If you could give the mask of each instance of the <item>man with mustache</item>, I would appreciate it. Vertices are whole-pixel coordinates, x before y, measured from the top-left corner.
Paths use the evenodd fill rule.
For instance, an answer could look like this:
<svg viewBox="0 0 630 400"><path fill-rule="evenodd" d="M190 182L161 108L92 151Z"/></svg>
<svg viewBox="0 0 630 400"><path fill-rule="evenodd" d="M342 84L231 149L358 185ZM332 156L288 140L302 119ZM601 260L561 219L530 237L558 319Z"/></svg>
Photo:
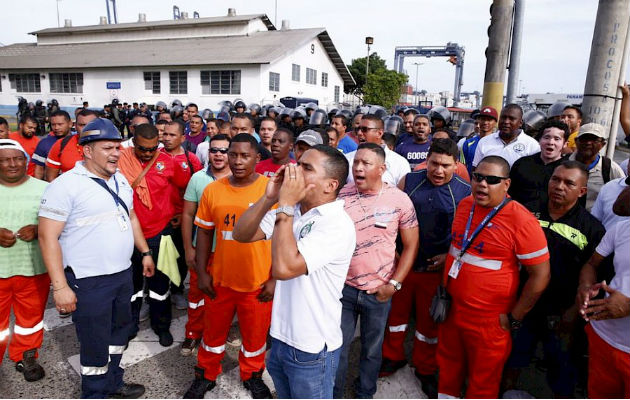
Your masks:
<svg viewBox="0 0 630 400"><path fill-rule="evenodd" d="M452 304L445 320L439 328L437 356L439 370L447 372L439 375L438 394L460 398L465 381L469 380L464 397L475 398L497 398L503 368L511 347L511 333L518 330L524 317L533 307L549 282L549 254L544 233L533 215L523 206L507 197L507 192L510 185L508 161L498 156L489 156L479 161L472 177L472 196L465 198L459 203L452 227L452 241L446 260L444 281L448 292L452 298ZM519 268L525 268L529 276L518 297Z"/></svg>

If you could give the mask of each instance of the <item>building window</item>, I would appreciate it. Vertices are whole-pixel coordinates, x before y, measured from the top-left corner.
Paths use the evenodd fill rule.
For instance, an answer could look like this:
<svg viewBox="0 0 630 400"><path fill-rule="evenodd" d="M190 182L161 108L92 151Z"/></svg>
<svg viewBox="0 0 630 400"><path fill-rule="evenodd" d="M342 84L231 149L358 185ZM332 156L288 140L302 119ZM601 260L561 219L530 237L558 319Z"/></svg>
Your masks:
<svg viewBox="0 0 630 400"><path fill-rule="evenodd" d="M334 101L335 103L339 103L340 101L340 86L334 86Z"/></svg>
<svg viewBox="0 0 630 400"><path fill-rule="evenodd" d="M280 88L280 75L279 73L269 72L269 90L278 92Z"/></svg>
<svg viewBox="0 0 630 400"><path fill-rule="evenodd" d="M50 89L51 93L83 93L83 73L49 73L50 85Z"/></svg>
<svg viewBox="0 0 630 400"><path fill-rule="evenodd" d="M169 78L170 94L187 94L187 71L169 71Z"/></svg>
<svg viewBox="0 0 630 400"><path fill-rule="evenodd" d="M153 94L160 94L161 88L160 75L160 71L156 72L144 72L145 90L151 90Z"/></svg>
<svg viewBox="0 0 630 400"><path fill-rule="evenodd" d="M316 85L316 79L317 71L313 69L307 68L306 69L306 83Z"/></svg>
<svg viewBox="0 0 630 400"><path fill-rule="evenodd" d="M39 73L27 73L23 74L9 74L10 87L18 92L27 92L36 93L41 92L40 77Z"/></svg>
<svg viewBox="0 0 630 400"><path fill-rule="evenodd" d="M328 87L328 73L322 72L322 74L321 83L323 87Z"/></svg>
<svg viewBox="0 0 630 400"><path fill-rule="evenodd" d="M292 81L300 82L300 65L294 64L292 64Z"/></svg>
<svg viewBox="0 0 630 400"><path fill-rule="evenodd" d="M201 78L202 94L241 94L241 70L224 70L222 71L201 71Z"/></svg>

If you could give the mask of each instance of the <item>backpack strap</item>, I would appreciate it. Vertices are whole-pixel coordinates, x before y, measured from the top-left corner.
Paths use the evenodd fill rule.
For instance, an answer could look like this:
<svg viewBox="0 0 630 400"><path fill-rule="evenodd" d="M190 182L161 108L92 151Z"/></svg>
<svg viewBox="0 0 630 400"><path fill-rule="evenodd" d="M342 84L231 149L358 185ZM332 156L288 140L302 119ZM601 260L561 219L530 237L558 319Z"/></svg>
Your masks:
<svg viewBox="0 0 630 400"><path fill-rule="evenodd" d="M61 156L64 149L72 138L72 137L76 135L73 134L68 134L70 135L66 135L62 140L60 145L60 149L58 155L59 160L61 160Z"/></svg>
<svg viewBox="0 0 630 400"><path fill-rule="evenodd" d="M611 159L606 156L602 156L602 175L604 183L606 183L610 181L611 166Z"/></svg>

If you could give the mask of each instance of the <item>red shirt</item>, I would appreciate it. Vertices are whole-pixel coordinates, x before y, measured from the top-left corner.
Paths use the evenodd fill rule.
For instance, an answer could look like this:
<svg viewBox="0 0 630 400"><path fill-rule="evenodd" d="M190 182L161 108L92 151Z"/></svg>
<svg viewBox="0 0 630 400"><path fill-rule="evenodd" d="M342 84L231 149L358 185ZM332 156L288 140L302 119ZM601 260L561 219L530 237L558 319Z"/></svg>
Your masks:
<svg viewBox="0 0 630 400"><path fill-rule="evenodd" d="M20 143L20 144L28 154L31 159L36 148L39 141L38 137L34 135L29 138L24 137L22 134L16 131L9 134L9 138L16 141ZM35 164L33 162L29 162L27 170L27 174L30 176L34 175L35 168Z"/></svg>
<svg viewBox="0 0 630 400"><path fill-rule="evenodd" d="M150 194L152 205L152 209L148 209L142 202L134 189L133 203L134 209L142 228L145 238L152 238L164 229L175 214L175 210L172 198L172 191L186 188L186 182L182 179L181 174L175 174L175 166L171 156L161 153L145 176ZM147 163L142 163L142 168L146 167Z"/></svg>
<svg viewBox="0 0 630 400"><path fill-rule="evenodd" d="M167 153L163 147L160 151L171 158L174 164L174 174L176 182L185 182L183 188L179 188L175 187L172 193L172 201L175 214L179 214L182 213L183 207L183 196L188 183L193 174L203 168L202 164L195 154L188 152L188 160L184 153L173 156ZM188 161L190 161L193 170L191 171Z"/></svg>
<svg viewBox="0 0 630 400"><path fill-rule="evenodd" d="M496 315L510 312L515 303L519 284L519 263L523 265L537 265L549 259L546 238L536 218L523 206L515 201L510 201L489 223L477 236L462 259L463 264L456 279L448 277L447 289L453 298L453 307L464 313L485 316ZM474 200L470 195L462 200L458 206L452 227L452 238L451 247L447 256L444 273L448 273L461 248L465 229ZM492 209L476 206L470 229L469 236Z"/></svg>
<svg viewBox="0 0 630 400"><path fill-rule="evenodd" d="M83 146L79 145L78 140L78 134L73 134L67 142L60 155L61 145L64 139L57 140L50 150L46 162L46 168L60 169L63 174L74 167L77 161L83 161Z"/></svg>
<svg viewBox="0 0 630 400"><path fill-rule="evenodd" d="M255 171L260 174L267 177L273 177L277 171L282 165L274 163L271 158L261 161L256 164ZM295 160L290 160L290 163L295 164Z"/></svg>

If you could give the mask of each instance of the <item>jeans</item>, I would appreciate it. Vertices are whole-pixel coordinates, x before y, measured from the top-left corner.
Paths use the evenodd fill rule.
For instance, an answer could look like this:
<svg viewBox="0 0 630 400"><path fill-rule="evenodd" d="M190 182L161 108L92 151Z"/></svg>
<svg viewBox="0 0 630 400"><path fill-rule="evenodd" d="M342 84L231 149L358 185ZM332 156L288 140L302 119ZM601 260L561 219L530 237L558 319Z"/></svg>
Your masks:
<svg viewBox="0 0 630 400"><path fill-rule="evenodd" d="M379 302L374 294L368 294L364 291L345 285L342 294L342 311L341 326L343 333L343 342L340 359L335 381L334 398L343 398L348 364L348 355L353 339L358 317L360 314L360 332L361 348L359 372L355 396L357 398L372 398L376 391L376 384L382 359L382 347L387 320L391 305L391 299L385 302Z"/></svg>
<svg viewBox="0 0 630 400"><path fill-rule="evenodd" d="M312 398L327 399L332 398L335 374L339 360L340 348L333 351L328 351L326 346L318 353L309 353L301 351L272 337L272 345L267 362L267 369L273 380L278 398Z"/></svg>

